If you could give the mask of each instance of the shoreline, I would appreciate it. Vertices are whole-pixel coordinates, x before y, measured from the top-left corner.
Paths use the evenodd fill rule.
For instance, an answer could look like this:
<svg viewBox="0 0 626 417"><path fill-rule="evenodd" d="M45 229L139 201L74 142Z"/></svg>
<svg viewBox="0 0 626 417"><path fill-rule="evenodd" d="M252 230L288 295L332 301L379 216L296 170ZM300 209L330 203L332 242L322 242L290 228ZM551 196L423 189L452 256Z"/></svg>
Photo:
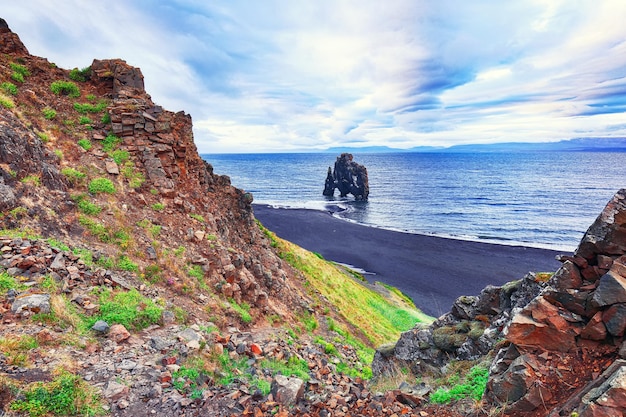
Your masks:
<svg viewBox="0 0 626 417"><path fill-rule="evenodd" d="M253 204L254 216L266 227L282 238L290 241L308 250L319 253L326 259L365 270L368 281L379 281L398 288L412 299L417 307L425 313L435 317L447 312L460 295L478 295L486 285L502 285L507 282L521 278L530 271L539 272L554 272L561 265L554 256L568 252L532 247L506 245L389 230L344 220L333 216L331 212L308 209L274 208L266 204Z"/></svg>

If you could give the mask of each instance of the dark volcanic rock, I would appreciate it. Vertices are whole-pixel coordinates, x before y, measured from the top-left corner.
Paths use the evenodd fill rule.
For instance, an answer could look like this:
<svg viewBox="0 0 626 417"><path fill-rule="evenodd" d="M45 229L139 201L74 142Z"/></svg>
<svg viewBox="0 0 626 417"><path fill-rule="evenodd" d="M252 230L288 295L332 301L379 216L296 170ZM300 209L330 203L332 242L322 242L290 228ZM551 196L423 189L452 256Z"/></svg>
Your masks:
<svg viewBox="0 0 626 417"><path fill-rule="evenodd" d="M329 196L333 196L335 189L339 189L341 197L351 194L358 200L367 200L369 193L369 187L367 169L363 166L353 161L353 155L348 153L343 153L337 159L334 166L334 171L329 167L324 190L322 195Z"/></svg>

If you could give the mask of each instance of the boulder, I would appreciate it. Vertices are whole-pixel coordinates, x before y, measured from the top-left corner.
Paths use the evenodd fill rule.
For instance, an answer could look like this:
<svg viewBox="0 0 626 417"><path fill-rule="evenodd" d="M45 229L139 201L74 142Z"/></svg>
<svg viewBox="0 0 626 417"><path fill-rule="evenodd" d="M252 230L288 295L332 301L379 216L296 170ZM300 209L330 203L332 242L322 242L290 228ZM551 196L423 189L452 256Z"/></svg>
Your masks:
<svg viewBox="0 0 626 417"><path fill-rule="evenodd" d="M13 302L11 307L11 311L16 314L20 314L25 311L29 311L35 313L40 313L45 314L50 313L51 309L50 300L50 294L31 294L16 297L15 301Z"/></svg>
<svg viewBox="0 0 626 417"><path fill-rule="evenodd" d="M289 406L294 405L297 401L303 397L304 391L304 381L295 377L289 378L282 375L276 375L271 386L271 392L275 401L285 406Z"/></svg>

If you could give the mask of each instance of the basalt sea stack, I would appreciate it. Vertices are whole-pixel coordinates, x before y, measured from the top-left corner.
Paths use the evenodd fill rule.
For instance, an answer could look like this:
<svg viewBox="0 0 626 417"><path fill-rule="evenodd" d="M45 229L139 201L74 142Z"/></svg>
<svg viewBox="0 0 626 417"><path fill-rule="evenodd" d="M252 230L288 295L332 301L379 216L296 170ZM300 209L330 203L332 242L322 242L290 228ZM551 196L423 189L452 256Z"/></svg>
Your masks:
<svg viewBox="0 0 626 417"><path fill-rule="evenodd" d="M328 196L334 196L335 189L339 189L341 198L351 194L358 200L367 200L369 193L369 187L367 169L363 166L353 161L353 155L348 153L343 153L336 159L333 172L329 166L323 195Z"/></svg>

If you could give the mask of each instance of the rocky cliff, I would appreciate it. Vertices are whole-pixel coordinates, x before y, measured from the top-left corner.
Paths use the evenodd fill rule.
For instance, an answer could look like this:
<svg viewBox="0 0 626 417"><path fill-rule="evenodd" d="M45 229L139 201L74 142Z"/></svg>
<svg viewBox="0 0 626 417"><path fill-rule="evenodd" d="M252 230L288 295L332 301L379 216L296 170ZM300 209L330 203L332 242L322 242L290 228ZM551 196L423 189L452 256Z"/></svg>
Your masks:
<svg viewBox="0 0 626 417"><path fill-rule="evenodd" d="M415 375L426 374L442 375L452 361L470 361L489 366L489 379L484 399L503 415L516 416L622 416L626 408L626 223L626 189L621 189L612 199L586 233L573 256L561 256L562 267L553 274L530 274L521 280L502 287L487 287L477 296L458 298L449 312L427 327L421 326L403 334L396 344L378 349L373 364L373 373L380 376L394 374L400 367L409 366Z"/></svg>

